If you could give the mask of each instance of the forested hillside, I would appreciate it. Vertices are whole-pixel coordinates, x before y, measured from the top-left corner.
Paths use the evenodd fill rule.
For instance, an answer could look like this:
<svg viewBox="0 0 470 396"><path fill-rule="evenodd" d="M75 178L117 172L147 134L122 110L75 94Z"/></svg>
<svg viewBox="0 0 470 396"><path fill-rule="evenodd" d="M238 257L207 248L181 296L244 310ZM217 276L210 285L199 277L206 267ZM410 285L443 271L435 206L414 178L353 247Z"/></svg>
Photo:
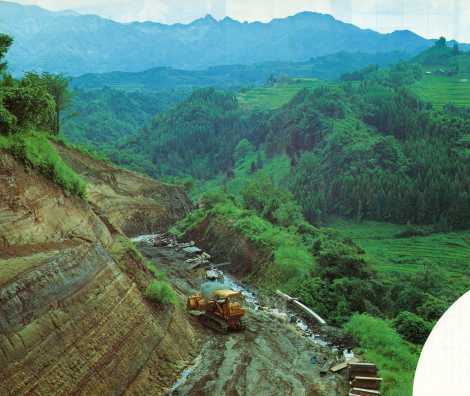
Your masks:
<svg viewBox="0 0 470 396"><path fill-rule="evenodd" d="M278 102L286 103L303 86L292 82L290 78L299 76L310 87L308 78L313 76L324 79L337 79L344 73L362 68L372 63L384 66L396 63L412 55L399 52L370 54L342 52L301 62L275 62L247 65L219 66L200 71L178 70L170 68L157 68L135 73L116 72L99 74L87 74L70 80L73 95L61 117L63 122L63 131L67 139L72 142L101 149L115 146L120 139L128 137L149 124L156 114L169 109L173 105L188 97L193 89L199 87L212 87L234 92L241 90L243 94L238 97L242 106L257 107L257 91L246 87L257 87L263 90L266 83L272 86L282 84L285 88L285 95L271 95L274 107ZM147 167L147 172L151 173L153 167L150 163Z"/></svg>
<svg viewBox="0 0 470 396"><path fill-rule="evenodd" d="M272 158L287 153L292 165L289 187L296 197L307 219L316 223L324 221L328 216L338 215L356 219L367 219L427 225L439 225L442 229L470 227L470 188L467 176L470 170L466 144L470 131L470 115L466 111L448 107L444 109L434 108L414 93L409 87L422 80L424 74L422 66L415 64L400 64L389 69L368 68L359 73L344 75L341 83L324 85L314 89L301 91L287 104L278 109L250 111L240 105L235 94L218 92L212 89L197 91L187 100L168 112L156 117L150 126L120 147L140 154L158 166L147 171L157 175L188 176L206 180L222 173L230 177L245 142L262 157Z"/></svg>
<svg viewBox="0 0 470 396"><path fill-rule="evenodd" d="M111 88L88 90L74 90L71 102L62 116L63 130L68 140L73 143L88 145L96 149L111 144L116 144L119 139L130 136L149 123L156 113L166 110L179 101L184 99L190 93L184 90L144 91L124 91Z"/></svg>

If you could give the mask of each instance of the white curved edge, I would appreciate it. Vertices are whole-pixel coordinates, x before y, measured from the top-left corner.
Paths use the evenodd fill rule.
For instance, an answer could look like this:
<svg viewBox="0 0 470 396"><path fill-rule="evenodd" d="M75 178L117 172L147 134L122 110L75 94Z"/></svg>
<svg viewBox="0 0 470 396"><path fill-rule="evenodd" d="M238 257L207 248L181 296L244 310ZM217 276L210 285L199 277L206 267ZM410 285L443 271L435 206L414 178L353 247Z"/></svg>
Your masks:
<svg viewBox="0 0 470 396"><path fill-rule="evenodd" d="M450 307L438 321L427 340L420 355L414 379L413 396L470 396L470 292L467 292Z"/></svg>

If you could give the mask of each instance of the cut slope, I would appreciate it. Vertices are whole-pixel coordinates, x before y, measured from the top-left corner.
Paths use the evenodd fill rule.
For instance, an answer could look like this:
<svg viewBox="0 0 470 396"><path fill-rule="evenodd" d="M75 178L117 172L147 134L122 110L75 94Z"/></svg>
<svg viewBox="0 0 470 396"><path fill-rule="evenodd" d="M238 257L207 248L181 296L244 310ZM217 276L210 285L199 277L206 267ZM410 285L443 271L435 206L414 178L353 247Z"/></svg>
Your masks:
<svg viewBox="0 0 470 396"><path fill-rule="evenodd" d="M183 191L91 160L85 167L87 160L79 154L65 148L61 154L78 167L74 161L82 160L80 172L98 185L90 184L91 203L71 196L33 169L29 169L9 154L0 152L0 262L0 391L1 395L34 394L164 394L174 381L180 368L192 359L191 354L197 343L197 338L181 309L153 305L144 300L142 292L152 279L139 257L124 249L117 257L114 246L122 241L120 229L131 229L135 232L143 231L152 226L164 228L170 218L177 217L181 207L171 205L173 194L176 202L186 202ZM118 202L123 215L119 217L116 205L106 203L107 195ZM134 219L148 217L148 222L141 222L142 231ZM159 204L160 197L167 197L167 202ZM107 187L106 176L113 182ZM107 192L100 195L97 190Z"/></svg>

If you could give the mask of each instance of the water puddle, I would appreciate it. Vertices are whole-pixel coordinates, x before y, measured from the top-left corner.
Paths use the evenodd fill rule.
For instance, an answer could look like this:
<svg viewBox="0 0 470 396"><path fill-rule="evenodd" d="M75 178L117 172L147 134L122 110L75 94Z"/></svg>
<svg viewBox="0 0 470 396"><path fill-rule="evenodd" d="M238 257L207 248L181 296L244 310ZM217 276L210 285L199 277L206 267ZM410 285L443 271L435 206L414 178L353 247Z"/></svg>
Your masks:
<svg viewBox="0 0 470 396"><path fill-rule="evenodd" d="M170 396L174 396L178 395L178 388L185 384L189 377L198 365L201 363L202 359L202 354L201 354L196 357L191 365L181 372L181 373L178 379L169 391L167 395Z"/></svg>

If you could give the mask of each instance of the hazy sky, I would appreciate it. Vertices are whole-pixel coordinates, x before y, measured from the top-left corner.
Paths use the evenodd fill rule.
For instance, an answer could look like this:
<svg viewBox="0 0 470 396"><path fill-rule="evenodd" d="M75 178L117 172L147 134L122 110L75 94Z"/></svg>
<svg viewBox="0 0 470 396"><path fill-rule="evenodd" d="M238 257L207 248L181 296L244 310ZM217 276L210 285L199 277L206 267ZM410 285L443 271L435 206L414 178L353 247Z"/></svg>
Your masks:
<svg viewBox="0 0 470 396"><path fill-rule="evenodd" d="M16 2L26 4L35 4L51 10L71 9L83 13L93 13L119 21L150 20L165 23L188 22L211 13L218 20L227 15L241 21L268 21L274 18L283 17L307 10L331 14L341 20L353 23L361 27L386 32L401 29L410 29L425 37L437 37L442 35L462 41L470 42L470 23L464 23L470 21L470 3L466 0L297 0L136 0L17 0Z"/></svg>

